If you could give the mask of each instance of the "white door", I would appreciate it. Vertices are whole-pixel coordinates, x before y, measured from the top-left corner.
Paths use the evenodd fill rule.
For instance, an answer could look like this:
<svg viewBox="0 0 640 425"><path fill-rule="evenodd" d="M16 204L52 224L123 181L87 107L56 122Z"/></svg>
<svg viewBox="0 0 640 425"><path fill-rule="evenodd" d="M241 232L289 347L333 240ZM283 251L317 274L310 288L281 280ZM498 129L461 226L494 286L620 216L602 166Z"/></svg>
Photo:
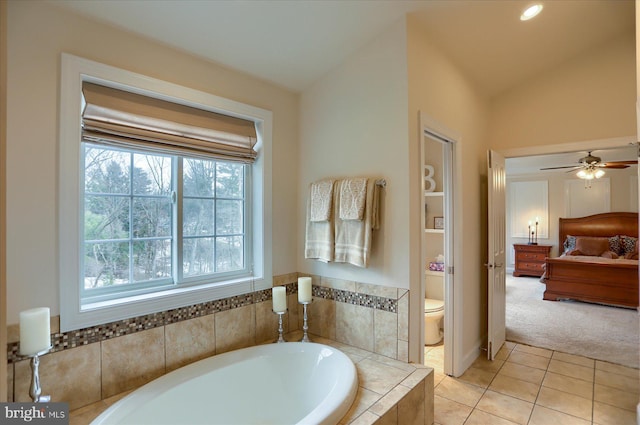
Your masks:
<svg viewBox="0 0 640 425"><path fill-rule="evenodd" d="M488 272L488 359L493 360L505 341L506 330L505 325L506 288L505 263L506 224L505 215L505 188L506 184L505 161L504 157L494 151L488 151L488 257L486 265Z"/></svg>

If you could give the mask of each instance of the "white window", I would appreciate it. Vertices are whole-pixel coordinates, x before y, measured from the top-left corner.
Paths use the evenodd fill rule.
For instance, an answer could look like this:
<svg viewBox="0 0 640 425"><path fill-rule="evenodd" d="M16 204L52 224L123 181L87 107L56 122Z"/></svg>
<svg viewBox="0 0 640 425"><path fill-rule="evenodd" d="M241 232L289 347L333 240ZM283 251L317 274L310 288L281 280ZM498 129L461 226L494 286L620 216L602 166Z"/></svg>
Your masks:
<svg viewBox="0 0 640 425"><path fill-rule="evenodd" d="M269 180L271 114L266 111L68 55L63 53L61 91L60 173L60 261L61 329L65 331L264 289L271 286L271 250L265 249L271 238L270 229L264 219L270 207ZM231 135L228 143L215 135L208 143L207 130L189 126L189 118L181 119L185 112L196 111L196 120L218 116L231 120L231 127L248 123L253 140L249 150ZM135 116L146 105L136 104L136 98L160 108L163 114L170 109L167 120L145 121L152 112Z"/></svg>

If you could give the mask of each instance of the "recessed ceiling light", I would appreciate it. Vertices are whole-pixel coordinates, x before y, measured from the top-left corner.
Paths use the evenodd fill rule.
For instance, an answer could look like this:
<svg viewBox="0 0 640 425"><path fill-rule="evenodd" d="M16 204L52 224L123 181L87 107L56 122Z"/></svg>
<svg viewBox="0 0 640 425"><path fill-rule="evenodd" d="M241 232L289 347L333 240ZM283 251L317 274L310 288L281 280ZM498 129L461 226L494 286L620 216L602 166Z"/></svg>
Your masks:
<svg viewBox="0 0 640 425"><path fill-rule="evenodd" d="M529 20L533 18L539 14L542 10L543 8L542 4L537 3L539 4L534 4L526 8L523 12L520 18L520 20L524 21Z"/></svg>

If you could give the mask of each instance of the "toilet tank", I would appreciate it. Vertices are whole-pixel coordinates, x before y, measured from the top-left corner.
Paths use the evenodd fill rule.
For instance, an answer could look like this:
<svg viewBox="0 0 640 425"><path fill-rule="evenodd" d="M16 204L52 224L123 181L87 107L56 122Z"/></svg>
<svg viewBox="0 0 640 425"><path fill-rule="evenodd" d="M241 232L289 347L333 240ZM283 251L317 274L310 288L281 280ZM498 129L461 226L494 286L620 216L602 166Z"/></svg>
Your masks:
<svg viewBox="0 0 640 425"><path fill-rule="evenodd" d="M444 300L444 272L436 272L427 270L425 273L425 286L426 290L425 294L425 298L440 300Z"/></svg>

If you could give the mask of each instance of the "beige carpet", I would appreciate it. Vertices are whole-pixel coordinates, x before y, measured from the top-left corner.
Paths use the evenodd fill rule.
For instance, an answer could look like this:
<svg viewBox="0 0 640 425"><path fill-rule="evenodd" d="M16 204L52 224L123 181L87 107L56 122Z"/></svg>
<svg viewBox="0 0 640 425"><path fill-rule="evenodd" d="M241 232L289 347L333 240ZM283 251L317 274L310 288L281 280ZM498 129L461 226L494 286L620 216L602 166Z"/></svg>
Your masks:
<svg viewBox="0 0 640 425"><path fill-rule="evenodd" d="M640 324L637 310L626 309L574 301L546 301L541 298L546 287L535 278L507 276L506 329L506 340L606 361L636 368L640 367Z"/></svg>

